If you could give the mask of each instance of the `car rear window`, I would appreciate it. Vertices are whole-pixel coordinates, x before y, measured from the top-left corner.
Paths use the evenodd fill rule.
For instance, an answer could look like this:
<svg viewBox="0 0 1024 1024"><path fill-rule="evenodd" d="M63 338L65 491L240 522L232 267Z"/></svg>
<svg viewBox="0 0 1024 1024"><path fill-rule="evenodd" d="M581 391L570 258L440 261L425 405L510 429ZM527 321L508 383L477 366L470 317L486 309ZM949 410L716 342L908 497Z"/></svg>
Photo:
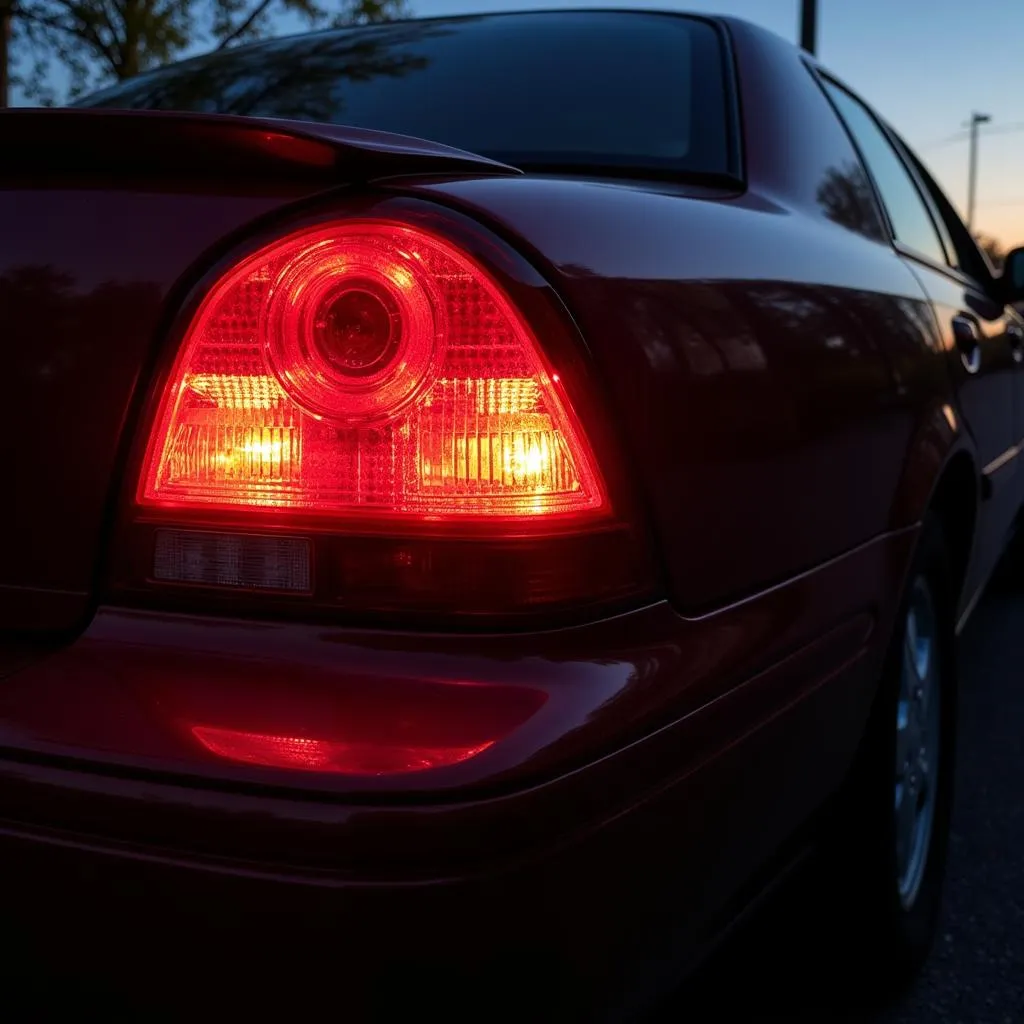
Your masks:
<svg viewBox="0 0 1024 1024"><path fill-rule="evenodd" d="M281 39L220 52L151 72L81 101L79 106L211 112L329 122L422 137L512 163L649 168L709 173L730 172L730 107L721 33L712 23L677 15L587 11L515 14L403 22Z"/></svg>

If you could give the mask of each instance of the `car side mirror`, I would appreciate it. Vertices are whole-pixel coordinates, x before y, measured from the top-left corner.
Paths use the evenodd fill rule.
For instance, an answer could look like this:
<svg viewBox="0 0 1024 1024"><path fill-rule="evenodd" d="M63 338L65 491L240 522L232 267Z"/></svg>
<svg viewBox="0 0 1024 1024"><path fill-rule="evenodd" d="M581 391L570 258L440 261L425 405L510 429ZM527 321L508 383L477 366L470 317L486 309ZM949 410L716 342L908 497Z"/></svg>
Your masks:
<svg viewBox="0 0 1024 1024"><path fill-rule="evenodd" d="M1015 304L1024 303L1024 248L1017 248L1010 251L1005 257L1002 273L1004 299L1007 304Z"/></svg>

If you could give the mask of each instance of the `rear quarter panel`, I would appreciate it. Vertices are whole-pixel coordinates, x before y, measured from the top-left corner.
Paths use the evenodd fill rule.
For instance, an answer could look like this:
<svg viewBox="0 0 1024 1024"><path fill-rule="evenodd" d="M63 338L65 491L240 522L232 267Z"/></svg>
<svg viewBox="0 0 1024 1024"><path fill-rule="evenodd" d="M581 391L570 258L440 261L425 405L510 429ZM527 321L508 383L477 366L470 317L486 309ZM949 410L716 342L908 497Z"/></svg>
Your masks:
<svg viewBox="0 0 1024 1024"><path fill-rule="evenodd" d="M686 613L702 612L776 584L921 516L945 462L956 446L969 443L949 420L950 382L926 293L886 239L865 172L840 122L796 49L770 33L726 18L736 70L747 188L732 195L706 195L682 186L540 178L422 185L434 198L468 208L529 250L565 298L604 376L609 407L626 438L638 484L648 502L675 604Z"/></svg>
<svg viewBox="0 0 1024 1024"><path fill-rule="evenodd" d="M710 621L723 609L745 608L759 622L765 606L799 580L802 598L787 607L792 650L863 616L870 622L863 659L855 666L834 661L807 719L802 671L762 709L763 722L784 722L785 737L766 755L757 772L772 779L758 803L763 816L744 836L752 860L734 873L733 881L809 817L846 777L871 707L919 522L952 453L971 446L956 417L943 344L921 284L884 237L869 183L845 131L795 50L765 34L739 26L734 31L749 187L727 195L671 184L553 178L396 184L481 218L528 255L561 295L593 356L610 418L623 437L630 470L653 527L669 598L686 620ZM723 641L737 648L766 649L747 624ZM847 564L863 586L837 588L829 579L836 564ZM738 681L720 675L709 688L709 700L730 696ZM871 573L870 551L886 549L885 577Z"/></svg>
<svg viewBox="0 0 1024 1024"><path fill-rule="evenodd" d="M684 613L700 613L800 574L894 528L912 523L921 511L947 452L934 457L935 443L948 450L955 439L941 411L947 400L948 382L926 302L914 277L890 248L819 216L807 215L753 192L730 201L693 199L666 190L549 180L469 183L434 187L522 235L544 259L599 364L610 410L625 438L632 469L651 513L672 599ZM918 450L927 448L928 469L921 473Z"/></svg>
<svg viewBox="0 0 1024 1024"><path fill-rule="evenodd" d="M160 332L196 265L241 227L292 199L300 190L274 185L235 191L225 184L188 185L129 179L114 187L80 182L5 180L0 193L0 219L4 226L0 257L0 346L5 362L5 410L8 426L0 443L6 493L0 520L9 547L0 567L0 627L4 630L66 630L82 623L88 614L101 540L119 481L120 448L130 433L133 404L157 351Z"/></svg>

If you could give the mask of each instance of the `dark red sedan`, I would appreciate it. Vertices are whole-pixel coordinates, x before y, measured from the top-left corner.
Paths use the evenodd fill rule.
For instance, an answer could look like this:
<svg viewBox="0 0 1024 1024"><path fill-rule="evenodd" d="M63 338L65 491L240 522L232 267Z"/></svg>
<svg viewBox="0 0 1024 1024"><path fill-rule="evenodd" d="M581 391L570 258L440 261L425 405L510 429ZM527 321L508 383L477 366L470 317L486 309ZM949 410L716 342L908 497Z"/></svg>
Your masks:
<svg viewBox="0 0 1024 1024"><path fill-rule="evenodd" d="M949 822L956 716L955 639L1010 539L1024 498L1024 323L1010 306L1024 297L1024 250L996 277L926 168L852 91L783 40L739 20L594 10L467 17L326 32L225 51L138 77L70 109L0 115L0 331L5 355L3 557L0 561L0 842L5 933L40 963L105 978L196 1020L241 1008L318 1006L344 1021L432 1010L481 1020L627 1020L668 987L808 848L822 859L822 937L865 985L900 981L923 960L936 927Z"/></svg>

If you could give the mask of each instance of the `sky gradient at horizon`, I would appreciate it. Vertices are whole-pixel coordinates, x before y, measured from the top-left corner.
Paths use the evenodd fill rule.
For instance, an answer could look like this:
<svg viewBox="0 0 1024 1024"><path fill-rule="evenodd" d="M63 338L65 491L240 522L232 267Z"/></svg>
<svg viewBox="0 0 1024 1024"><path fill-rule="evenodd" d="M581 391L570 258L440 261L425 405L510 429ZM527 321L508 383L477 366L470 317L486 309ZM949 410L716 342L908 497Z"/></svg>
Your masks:
<svg viewBox="0 0 1024 1024"><path fill-rule="evenodd" d="M993 116L991 124L982 129L979 151L975 229L998 239L1005 246L1024 245L1024 4L1018 0L974 0L969 6L960 0L819 0L818 58L886 118L926 162L962 215L966 208L968 148L965 127L973 109ZM409 0L415 15L426 16L509 10L581 7L658 8L734 15L754 21L790 39L797 39L800 0L593 0Z"/></svg>

